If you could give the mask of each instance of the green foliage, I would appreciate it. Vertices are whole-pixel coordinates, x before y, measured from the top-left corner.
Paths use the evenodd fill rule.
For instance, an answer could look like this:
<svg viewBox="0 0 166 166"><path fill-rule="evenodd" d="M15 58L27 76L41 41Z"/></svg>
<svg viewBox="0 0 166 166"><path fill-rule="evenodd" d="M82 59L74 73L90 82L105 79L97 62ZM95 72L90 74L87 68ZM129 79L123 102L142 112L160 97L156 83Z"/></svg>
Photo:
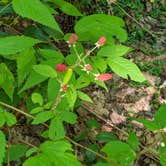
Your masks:
<svg viewBox="0 0 166 166"><path fill-rule="evenodd" d="M96 139L100 142L103 143L104 142L108 142L118 140L117 136L111 133L105 132L100 132L100 133L96 135Z"/></svg>
<svg viewBox="0 0 166 166"><path fill-rule="evenodd" d="M127 33L125 29L125 23L121 18L104 14L96 14L85 16L72 4L63 0L12 0L11 7L9 1L3 0L3 4L9 4L5 8L10 10L0 9L0 13L3 19L2 24L11 17L13 19L11 23L8 27L10 29L0 35L0 89L3 98L9 98L12 105L21 107L22 105L26 107L23 114L32 117L32 122L28 117L26 122L35 125L44 125L48 127L42 135L43 139L39 147L29 147L29 143L25 146L19 144L7 146L4 133L0 130L0 166L4 162L9 163L10 161L19 162L22 157L26 157L23 166L81 166L82 164L76 158L70 143L65 140L67 131L65 125L74 125L77 121L77 114L74 112L76 107L83 101L93 103L92 99L87 95L83 89L90 85L95 83L108 91L105 81L111 79L113 72L123 78L139 82L146 81L136 64L123 57L129 53L133 49L119 43L124 43L127 39ZM127 143L119 141L115 134L105 132L101 132L94 136L96 144L90 144L88 147L96 152L90 151L85 151L85 158L86 162L92 165L97 161L96 166L111 166L115 165L126 166L130 165L135 159L135 152L138 148L139 143L138 139L134 133L129 134ZM54 14L58 15L58 12L62 12L68 15L77 16L77 20L74 26L75 34L68 33L63 36L63 33L55 19ZM153 123L154 129L160 129L166 126L164 118L165 114L164 110L166 106L162 106L156 114L154 122L146 122L148 127ZM13 126L16 122L16 117L5 110L0 109L0 127L4 127L5 123L9 127ZM86 120L87 127L91 130L84 131L74 138L78 141L86 139L89 131L94 131L100 127L100 123L94 119ZM106 161L98 160L98 158L104 152L107 157ZM66 65L66 71L57 70L57 64L61 66ZM97 143L101 143L101 153L99 156L99 147ZM68 44L69 48L63 43L65 40ZM163 152L159 155L162 159ZM80 20L78 16L83 16ZM15 35L15 33L23 35ZM6 106L12 109L13 107Z"/></svg>
<svg viewBox="0 0 166 166"><path fill-rule="evenodd" d="M52 2L63 12L68 15L75 16L82 16L82 15L77 9L77 8L70 3L63 0L46 0Z"/></svg>
<svg viewBox="0 0 166 166"><path fill-rule="evenodd" d="M123 28L125 24L124 24L123 20L117 17L103 14L96 14L88 16L87 16L80 20L80 22L79 20L75 26L75 32L78 34L80 42L81 41L90 41L95 42L102 36L106 36L107 38L107 43L112 44L114 43L113 36L117 36L115 37L122 42L125 42L127 39L127 34L125 30Z"/></svg>
<svg viewBox="0 0 166 166"><path fill-rule="evenodd" d="M5 136L3 132L1 130L0 132L0 144L1 142L0 151L0 166L2 166L3 160L4 159L6 150L5 151L6 141Z"/></svg>
<svg viewBox="0 0 166 166"><path fill-rule="evenodd" d="M13 8L16 13L23 17L25 17L42 24L43 25L47 26L54 29L59 32L62 33L62 32L59 27L57 23L51 14L48 8L38 0L34 0L32 4L32 1L30 0L23 1L21 0L13 0L12 3Z"/></svg>
<svg viewBox="0 0 166 166"><path fill-rule="evenodd" d="M27 160L24 162L23 166L35 166L37 165L42 166L46 165L51 166L51 165L58 166L60 165L65 166L72 166L70 165L77 166L81 166L81 164L75 157L72 153L72 151L71 144L70 144L66 141L61 140L63 141L50 142L52 141L47 141L40 145L40 148L39 148L41 152L37 155L33 157L31 157Z"/></svg>
<svg viewBox="0 0 166 166"><path fill-rule="evenodd" d="M11 100L13 99L14 87L14 78L11 72L8 68L5 63L0 63L0 86L10 98Z"/></svg>
<svg viewBox="0 0 166 166"><path fill-rule="evenodd" d="M131 149L129 145L120 141L114 141L107 143L102 149L102 151L106 153L108 157L109 160L109 158L114 160L121 166L127 166L131 164L134 160L136 156L135 152Z"/></svg>
<svg viewBox="0 0 166 166"><path fill-rule="evenodd" d="M9 159L9 161L14 161L18 162L25 154L25 153L27 150L27 146L24 146L20 144L16 144L18 145L13 145L8 148L8 153L7 151L5 161L6 163Z"/></svg>
<svg viewBox="0 0 166 166"><path fill-rule="evenodd" d="M160 106L159 110L155 112L154 119L153 121L148 120L144 119L140 119L140 118L136 120L144 124L144 126L153 131L163 129L165 126L166 128L166 118L165 120L166 112L166 105L164 104Z"/></svg>
<svg viewBox="0 0 166 166"><path fill-rule="evenodd" d="M7 112L2 109L0 109L0 127L4 125L5 123L10 127L14 125L17 121L15 116L11 113Z"/></svg>
<svg viewBox="0 0 166 166"><path fill-rule="evenodd" d="M4 55L4 56L17 53L25 50L26 49L31 47L40 42L42 42L36 39L35 39L25 36L10 36L6 37L0 38L0 55Z"/></svg>

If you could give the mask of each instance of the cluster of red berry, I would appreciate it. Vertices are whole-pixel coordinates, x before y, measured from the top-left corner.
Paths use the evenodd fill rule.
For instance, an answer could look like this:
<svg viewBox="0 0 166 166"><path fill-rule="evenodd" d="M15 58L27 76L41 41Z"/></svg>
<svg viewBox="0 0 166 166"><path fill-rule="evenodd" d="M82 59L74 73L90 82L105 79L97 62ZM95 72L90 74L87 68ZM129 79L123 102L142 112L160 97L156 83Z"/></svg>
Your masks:
<svg viewBox="0 0 166 166"><path fill-rule="evenodd" d="M112 78L112 74L108 73L104 73L100 74L92 74L95 76L95 80L102 81L106 81L111 79ZM74 46L77 40L78 40L78 36L75 34L71 34L71 35L68 42L69 46ZM58 72L67 72L65 71L69 68L64 64L57 64L55 68ZM104 45L106 41L106 37L104 36L103 36L95 43L97 44L95 44L97 48L98 48ZM89 64L85 64L83 67L83 70L87 72L89 74L91 72L92 68L93 67ZM62 91L66 91L67 90L69 86L65 84L66 85L62 85L61 88Z"/></svg>

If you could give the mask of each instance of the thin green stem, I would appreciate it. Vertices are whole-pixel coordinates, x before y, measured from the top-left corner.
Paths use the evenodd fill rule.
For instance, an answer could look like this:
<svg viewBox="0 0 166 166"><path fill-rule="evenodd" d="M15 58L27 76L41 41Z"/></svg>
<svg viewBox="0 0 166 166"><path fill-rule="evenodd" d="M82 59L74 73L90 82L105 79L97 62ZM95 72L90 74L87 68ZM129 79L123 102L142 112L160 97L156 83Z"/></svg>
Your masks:
<svg viewBox="0 0 166 166"><path fill-rule="evenodd" d="M13 3L11 2L8 4L0 10L0 14L1 13L6 9Z"/></svg>

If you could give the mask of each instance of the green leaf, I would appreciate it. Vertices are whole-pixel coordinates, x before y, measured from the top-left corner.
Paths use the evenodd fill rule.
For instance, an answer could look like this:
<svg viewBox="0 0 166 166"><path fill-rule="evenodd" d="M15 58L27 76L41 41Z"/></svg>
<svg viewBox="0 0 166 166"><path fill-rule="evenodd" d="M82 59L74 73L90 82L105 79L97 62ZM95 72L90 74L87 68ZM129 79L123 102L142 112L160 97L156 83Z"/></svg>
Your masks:
<svg viewBox="0 0 166 166"><path fill-rule="evenodd" d="M27 150L26 155L26 157L28 157L34 153L38 151L38 148L34 147L35 148L29 148L31 149Z"/></svg>
<svg viewBox="0 0 166 166"><path fill-rule="evenodd" d="M5 55L14 54L22 51L33 46L38 43L40 42L42 42L36 39L25 36L10 36L6 37L0 38L0 54Z"/></svg>
<svg viewBox="0 0 166 166"><path fill-rule="evenodd" d="M75 8L76 7L71 4L71 3L61 0L50 0L48 1L54 2L55 5L61 9L59 10L62 10L65 14L73 16L82 16L82 14Z"/></svg>
<svg viewBox="0 0 166 166"><path fill-rule="evenodd" d="M75 113L64 110L62 110L61 113L61 119L66 122L71 124L75 124L77 119L77 115Z"/></svg>
<svg viewBox="0 0 166 166"><path fill-rule="evenodd" d="M100 142L105 143L103 142L108 142L118 140L117 136L111 133L105 132L100 132L100 133L96 135L96 139Z"/></svg>
<svg viewBox="0 0 166 166"><path fill-rule="evenodd" d="M98 56L94 56L90 59L92 60L94 65L93 64L93 68L96 68L100 70L100 72L105 72L107 68L107 62L102 58Z"/></svg>
<svg viewBox="0 0 166 166"><path fill-rule="evenodd" d="M51 65L49 66L55 67L56 64L63 63L64 59L64 56L59 52L54 50L48 49L39 49L38 51L40 55L43 59L42 61L41 59L41 63L44 64Z"/></svg>
<svg viewBox="0 0 166 166"><path fill-rule="evenodd" d="M39 74L32 70L25 84L21 90L18 92L20 93L25 90L30 88L46 80L47 79L49 78L47 76L43 76Z"/></svg>
<svg viewBox="0 0 166 166"><path fill-rule="evenodd" d="M31 157L24 162L23 165L24 166L52 166L52 164L48 157L49 156L47 156L43 154L38 154L40 155L37 155L33 157Z"/></svg>
<svg viewBox="0 0 166 166"><path fill-rule="evenodd" d="M34 65L33 67L34 71L43 76L53 78L57 77L57 73L56 73L55 69L54 69L50 66L48 65L40 64L38 65Z"/></svg>
<svg viewBox="0 0 166 166"><path fill-rule="evenodd" d="M15 125L17 121L15 116L11 113L7 112L4 112L4 117L5 115L7 125L10 127L14 125L14 123Z"/></svg>
<svg viewBox="0 0 166 166"><path fill-rule="evenodd" d="M146 80L146 79L139 69L136 65L137 64L135 64L129 60L122 57L112 57L111 59L111 57L107 59L108 64L115 73L123 78L128 79L128 75L131 79L132 80L138 82L142 82Z"/></svg>
<svg viewBox="0 0 166 166"><path fill-rule="evenodd" d="M121 166L129 166L134 160L136 156L135 152L131 149L129 145L120 141L114 141L107 143L102 149L102 151L106 153L108 157L108 158L116 160L120 165Z"/></svg>
<svg viewBox="0 0 166 166"><path fill-rule="evenodd" d="M94 166L114 166L116 165L108 163L102 162L96 162L98 163L91 165Z"/></svg>
<svg viewBox="0 0 166 166"><path fill-rule="evenodd" d="M107 43L113 44L114 43L113 36L114 36L119 40L124 43L127 39L127 34L125 30L123 28L125 24L123 20L121 18L104 14L93 14L95 15L86 16L77 22L74 29L75 29L76 34L78 34L80 42L81 41L88 41L97 42L100 37L102 36L106 36L107 40Z"/></svg>
<svg viewBox="0 0 166 166"><path fill-rule="evenodd" d="M6 145L6 141L4 133L0 130L0 166L2 166L3 160L5 156L6 148L5 150Z"/></svg>
<svg viewBox="0 0 166 166"><path fill-rule="evenodd" d="M56 135L55 137L57 128L55 127L57 127L56 124L56 118L53 118L50 123L49 130L48 131L48 135L51 140L55 140L56 139Z"/></svg>
<svg viewBox="0 0 166 166"><path fill-rule="evenodd" d="M6 155L6 159L5 159L7 163L8 158L9 160L10 161L17 161L17 163L20 159L20 158L24 156L26 151L27 151L27 146L24 146L20 144L15 145L9 146L8 151Z"/></svg>
<svg viewBox="0 0 166 166"><path fill-rule="evenodd" d="M77 98L77 94L76 90L73 86L69 86L71 87L66 91L66 97L70 108L73 109L75 103Z"/></svg>
<svg viewBox="0 0 166 166"><path fill-rule="evenodd" d="M132 50L131 48L123 45L113 45L111 46L103 46L99 51L97 54L99 56L106 57L110 57L110 58L122 56L128 53Z"/></svg>
<svg viewBox="0 0 166 166"><path fill-rule="evenodd" d="M85 93L81 91L77 91L78 97L82 100L92 103L93 103L92 99Z"/></svg>
<svg viewBox="0 0 166 166"><path fill-rule="evenodd" d="M159 129L161 129L165 127L166 127L166 117L165 119L166 115L166 104L164 104L160 106L159 110L155 113L154 117L154 121L158 126Z"/></svg>
<svg viewBox="0 0 166 166"><path fill-rule="evenodd" d="M90 119L86 121L86 123L87 127L95 129L100 127L100 123L98 121L94 119Z"/></svg>
<svg viewBox="0 0 166 166"><path fill-rule="evenodd" d="M35 114L43 111L43 107L35 107L37 108L33 108L30 112L30 114Z"/></svg>
<svg viewBox="0 0 166 166"><path fill-rule="evenodd" d="M0 127L4 125L6 120L5 119L4 113L2 112L0 112Z"/></svg>
<svg viewBox="0 0 166 166"><path fill-rule="evenodd" d="M60 83L56 80L58 79L52 78L50 78L48 82L47 93L49 102L50 101L55 101L55 100L57 97L60 90Z"/></svg>
<svg viewBox="0 0 166 166"><path fill-rule="evenodd" d="M144 124L144 126L153 131L161 129L165 127L166 127L166 122L165 118L166 114L166 105L164 104L160 106L159 110L155 113L154 118L154 120L152 121L145 119L138 118L136 119L135 120Z"/></svg>
<svg viewBox="0 0 166 166"><path fill-rule="evenodd" d="M62 120L58 118L57 117L55 121L56 133L56 139L61 139L65 137L65 130L64 129Z"/></svg>
<svg viewBox="0 0 166 166"><path fill-rule="evenodd" d="M59 32L62 33L62 32L59 27L53 16L51 14L49 10L45 5L40 2L40 0L33 0L33 4L31 0L21 1L23 0L13 0L12 3L13 8L16 13L23 17L25 17L37 22L41 24L49 27L54 29Z"/></svg>
<svg viewBox="0 0 166 166"><path fill-rule="evenodd" d="M76 89L80 89L86 87L90 84L90 81L86 76L82 75L76 80L75 87Z"/></svg>
<svg viewBox="0 0 166 166"><path fill-rule="evenodd" d="M42 98L41 94L37 93L33 93L31 97L31 98L33 102L34 103L38 103L41 107L43 104L43 96Z"/></svg>
<svg viewBox="0 0 166 166"><path fill-rule="evenodd" d="M35 52L33 48L29 48L31 49L27 49L19 54L19 57L17 59L17 69L18 81L18 85L20 86L24 80L28 75L32 69L32 67L36 62L34 54Z"/></svg>
<svg viewBox="0 0 166 166"><path fill-rule="evenodd" d="M43 123L54 117L54 115L52 111L44 111L46 112L42 112L36 115L35 119L33 120L32 124L38 124Z"/></svg>
<svg viewBox="0 0 166 166"><path fill-rule="evenodd" d="M12 101L13 98L14 86L14 79L13 75L8 68L5 63L1 63L0 66L0 86L5 92L9 97Z"/></svg>
<svg viewBox="0 0 166 166"><path fill-rule="evenodd" d="M135 133L132 132L130 133L129 134L127 141L129 145L134 149L132 150L137 150L139 146L139 142L138 138Z"/></svg>
<svg viewBox="0 0 166 166"><path fill-rule="evenodd" d="M62 140L62 141L51 142L53 141L47 141L42 144L41 144L40 148L43 153L44 154L49 157L53 164L51 165L58 166L72 166L70 165L75 166L81 166L81 164L75 157L71 152L72 151L71 144L70 144L66 141L65 141Z"/></svg>

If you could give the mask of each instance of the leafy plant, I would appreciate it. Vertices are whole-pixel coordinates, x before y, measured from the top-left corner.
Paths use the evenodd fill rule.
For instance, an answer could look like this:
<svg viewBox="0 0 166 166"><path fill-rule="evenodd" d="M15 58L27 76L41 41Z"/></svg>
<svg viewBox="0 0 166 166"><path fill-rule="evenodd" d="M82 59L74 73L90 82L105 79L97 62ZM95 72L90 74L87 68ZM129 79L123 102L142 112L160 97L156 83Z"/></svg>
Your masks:
<svg viewBox="0 0 166 166"><path fill-rule="evenodd" d="M9 127L13 126L16 122L16 118L9 110L14 110L30 118L27 123L31 123L31 125L44 125L46 128L43 134L44 142L37 147L29 147L27 142L28 148L21 145L13 145L9 147L7 145L4 132L0 131L0 139L1 143L0 156L0 165L3 165L7 146L9 153L9 161L19 161L24 155L26 150L26 158L23 162L23 166L49 165L78 166L82 165L73 153L72 145L68 141L77 145L73 140L67 137L65 126L67 124L74 125L78 119L74 109L83 101L93 103L92 99L85 93L82 89L93 83L94 83L108 90L105 82L112 79L112 72L125 79L130 79L137 82L143 82L146 80L136 64L124 57L133 50L123 44L127 39L127 33L125 29L125 23L121 18L104 14L96 14L85 16L69 2L60 0L36 0L32 1L12 0L12 13L16 18L11 24L13 30L18 18L21 23L25 21L27 23L26 30L16 34L5 32L5 36L0 34L0 60L4 59L0 64L0 90L2 94L0 97L0 104L4 106L0 111L0 126L4 126L5 124ZM103 142L107 142L100 151L105 153L106 157L92 150L88 150L93 154L92 158L95 159L96 155L106 160L100 161L94 165L117 165L126 166L135 161L138 144L138 138L132 133L128 139L128 144L117 140L118 139L115 135L106 133L101 133L96 136L97 141ZM57 15L60 10L68 15L80 17L76 22L74 28L74 33L63 34L62 30L52 14ZM163 116L165 107L155 114L155 130L165 126L165 121L158 114L162 112ZM58 48L57 43L62 44L65 40L68 46L67 53L63 56L63 50ZM95 121L87 121L87 126L93 129L101 126ZM22 101L26 103L26 111L21 111L12 106L18 106ZM90 47L87 51L85 48L86 44ZM14 157L10 154L18 152ZM145 124L151 123L147 121Z"/></svg>

